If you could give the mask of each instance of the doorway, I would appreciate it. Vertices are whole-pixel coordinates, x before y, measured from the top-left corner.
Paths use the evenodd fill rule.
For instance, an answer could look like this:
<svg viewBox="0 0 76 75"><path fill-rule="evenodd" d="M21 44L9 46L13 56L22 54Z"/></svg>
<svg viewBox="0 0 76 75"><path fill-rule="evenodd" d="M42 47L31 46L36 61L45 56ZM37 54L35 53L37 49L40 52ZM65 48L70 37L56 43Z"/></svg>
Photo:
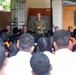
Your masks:
<svg viewBox="0 0 76 75"><path fill-rule="evenodd" d="M27 11L28 9L27 16L27 21L28 25L27 23L28 26L28 30L32 30L31 26L31 22L35 19L36 19L36 17L37 13L41 13L42 17L42 18L45 22L46 24L46 28L47 26L45 33L49 30L50 30L50 29L52 26L52 5L50 4L52 4L51 0L46 1L48 0L26 0L27 4L26 2L27 6Z"/></svg>

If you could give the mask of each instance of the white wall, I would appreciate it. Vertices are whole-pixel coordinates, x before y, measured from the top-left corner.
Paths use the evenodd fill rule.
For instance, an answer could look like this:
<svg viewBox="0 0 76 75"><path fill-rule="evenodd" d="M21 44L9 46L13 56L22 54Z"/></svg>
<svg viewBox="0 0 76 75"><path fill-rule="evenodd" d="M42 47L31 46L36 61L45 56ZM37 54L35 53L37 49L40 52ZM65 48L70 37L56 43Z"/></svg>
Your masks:
<svg viewBox="0 0 76 75"><path fill-rule="evenodd" d="M60 30L62 27L62 0L53 0L53 7L52 5L53 9L53 25L58 26L59 26Z"/></svg>

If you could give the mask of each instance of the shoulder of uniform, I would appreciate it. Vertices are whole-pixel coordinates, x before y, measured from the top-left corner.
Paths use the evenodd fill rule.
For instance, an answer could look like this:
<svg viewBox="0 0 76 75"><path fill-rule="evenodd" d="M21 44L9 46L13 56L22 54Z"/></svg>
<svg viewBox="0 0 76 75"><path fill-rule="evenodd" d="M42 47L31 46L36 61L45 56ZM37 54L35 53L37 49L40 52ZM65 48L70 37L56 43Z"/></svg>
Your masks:
<svg viewBox="0 0 76 75"><path fill-rule="evenodd" d="M42 22L45 22L43 21L45 20L41 19Z"/></svg>

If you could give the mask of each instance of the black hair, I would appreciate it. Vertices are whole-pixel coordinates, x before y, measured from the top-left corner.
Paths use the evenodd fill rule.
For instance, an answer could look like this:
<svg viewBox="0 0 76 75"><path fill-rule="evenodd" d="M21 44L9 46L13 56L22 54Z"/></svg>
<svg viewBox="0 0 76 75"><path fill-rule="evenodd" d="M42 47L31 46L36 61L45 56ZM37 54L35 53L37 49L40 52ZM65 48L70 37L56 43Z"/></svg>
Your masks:
<svg viewBox="0 0 76 75"><path fill-rule="evenodd" d="M55 29L60 27L56 26L55 25Z"/></svg>
<svg viewBox="0 0 76 75"><path fill-rule="evenodd" d="M8 39L8 34L6 32L2 32L0 35L0 36L5 43Z"/></svg>
<svg viewBox="0 0 76 75"><path fill-rule="evenodd" d="M25 51L29 51L30 49L34 44L34 38L31 34L25 33L21 35L20 38L20 44L19 45L21 49Z"/></svg>
<svg viewBox="0 0 76 75"><path fill-rule="evenodd" d="M48 58L45 54L37 52L38 53L33 54L33 55L30 60L30 64L34 73L37 75L48 75L50 72L50 62Z"/></svg>
<svg viewBox="0 0 76 75"><path fill-rule="evenodd" d="M74 29L73 33L73 37L75 38L76 41L76 29Z"/></svg>
<svg viewBox="0 0 76 75"><path fill-rule="evenodd" d="M5 53L5 49L4 45L0 42L0 71L2 67L5 59L6 57Z"/></svg>
<svg viewBox="0 0 76 75"><path fill-rule="evenodd" d="M71 28L72 30L72 26L70 26L69 25L68 30Z"/></svg>
<svg viewBox="0 0 76 75"><path fill-rule="evenodd" d="M74 32L75 35L76 33L76 29L75 28L73 32Z"/></svg>
<svg viewBox="0 0 76 75"><path fill-rule="evenodd" d="M7 33L9 31L7 29L3 29L3 31L2 29L0 33L5 32Z"/></svg>
<svg viewBox="0 0 76 75"><path fill-rule="evenodd" d="M37 44L39 51L43 52L46 51L50 51L50 53L52 49L51 40L51 39L46 37L42 37L38 39Z"/></svg>
<svg viewBox="0 0 76 75"><path fill-rule="evenodd" d="M67 30L62 30L64 29L60 30L54 33L53 39L54 43L55 41L59 49L64 48L68 48L69 44L70 34Z"/></svg>
<svg viewBox="0 0 76 75"><path fill-rule="evenodd" d="M28 30L27 33L31 34L34 33L30 30Z"/></svg>
<svg viewBox="0 0 76 75"><path fill-rule="evenodd" d="M18 32L18 28L16 26L13 30L13 34L17 34Z"/></svg>
<svg viewBox="0 0 76 75"><path fill-rule="evenodd" d="M20 36L21 35L22 35L23 32L22 29L19 29L18 31Z"/></svg>
<svg viewBox="0 0 76 75"><path fill-rule="evenodd" d="M15 42L13 42L9 47L9 52L10 50L9 57L16 55L19 50L17 47L17 43Z"/></svg>

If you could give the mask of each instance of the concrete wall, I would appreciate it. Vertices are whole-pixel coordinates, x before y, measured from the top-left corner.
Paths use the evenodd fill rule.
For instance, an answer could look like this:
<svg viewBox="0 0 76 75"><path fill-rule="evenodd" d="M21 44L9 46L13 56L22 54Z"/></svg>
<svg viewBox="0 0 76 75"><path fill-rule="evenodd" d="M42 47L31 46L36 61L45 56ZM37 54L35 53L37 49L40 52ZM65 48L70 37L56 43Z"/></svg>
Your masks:
<svg viewBox="0 0 76 75"><path fill-rule="evenodd" d="M62 27L62 0L53 0L53 25L58 26L59 26L60 30Z"/></svg>

